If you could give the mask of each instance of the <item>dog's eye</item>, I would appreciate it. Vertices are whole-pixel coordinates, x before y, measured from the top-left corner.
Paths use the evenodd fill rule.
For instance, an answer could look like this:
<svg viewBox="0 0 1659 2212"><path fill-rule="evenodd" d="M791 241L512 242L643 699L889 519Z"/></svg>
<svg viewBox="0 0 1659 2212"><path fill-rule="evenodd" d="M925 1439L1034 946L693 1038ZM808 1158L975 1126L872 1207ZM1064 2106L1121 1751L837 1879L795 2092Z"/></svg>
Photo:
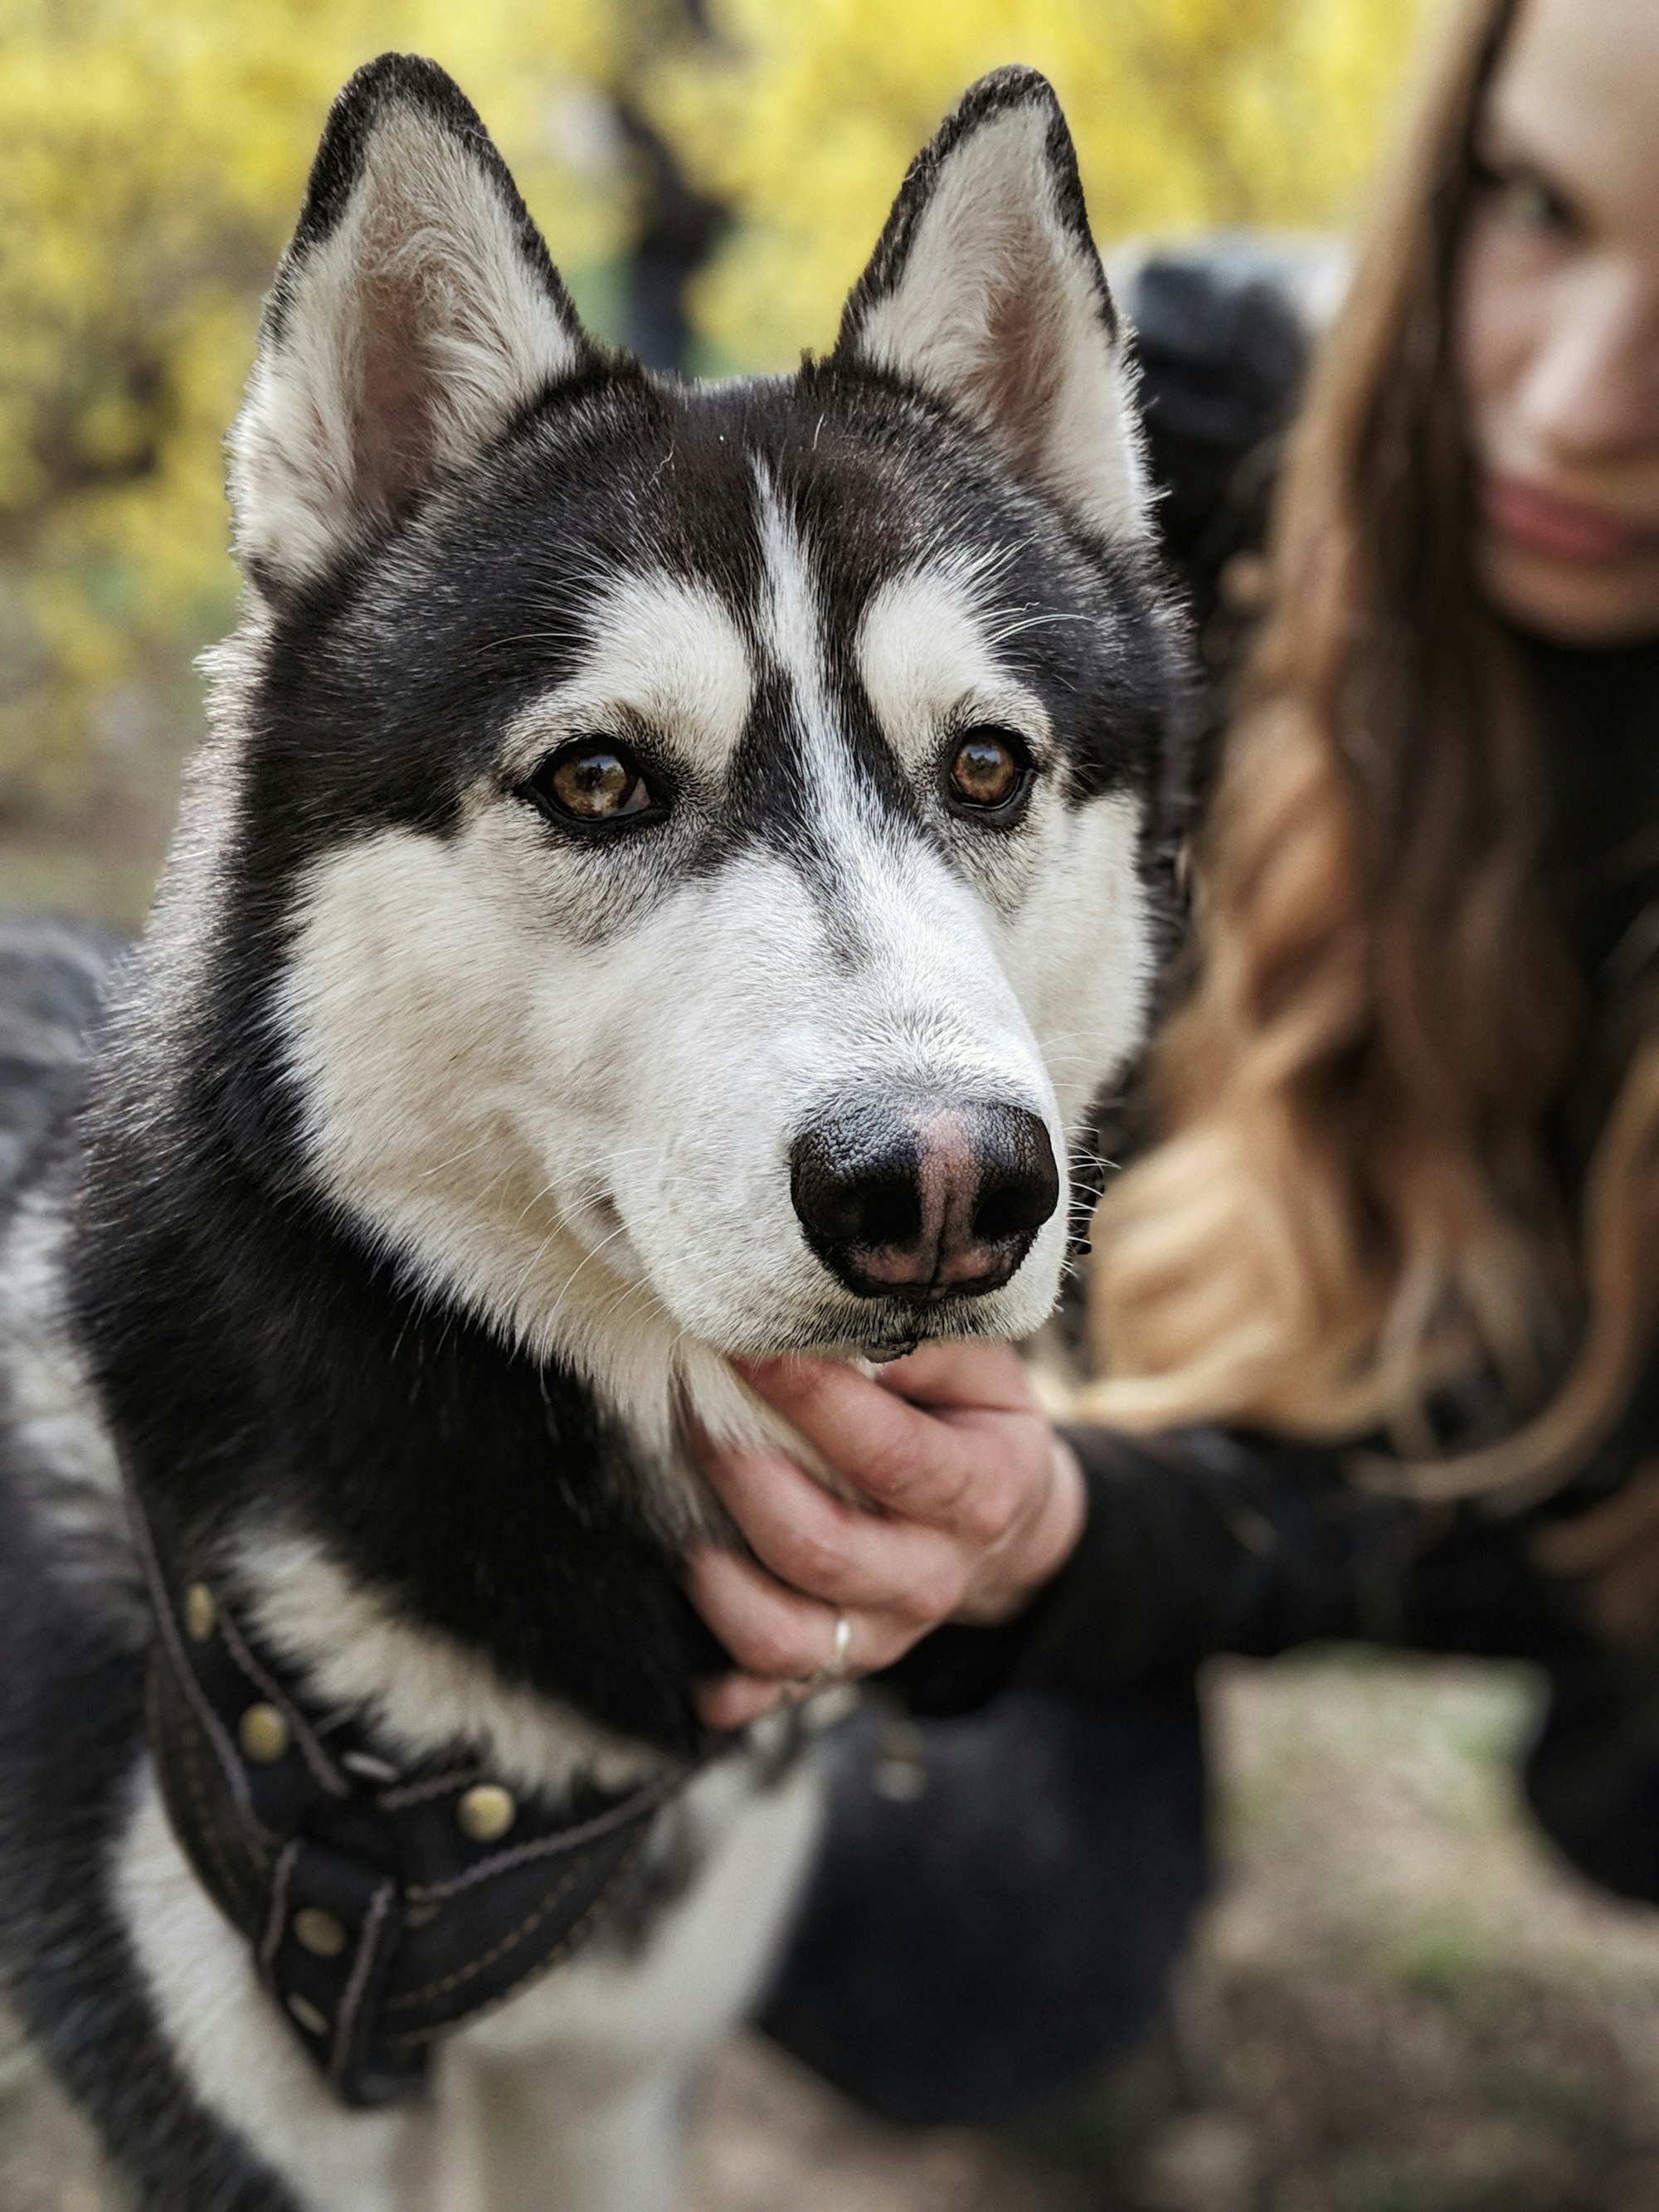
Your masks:
<svg viewBox="0 0 1659 2212"><path fill-rule="evenodd" d="M1026 746L1014 732L991 726L971 728L958 738L947 763L947 796L953 809L1006 817L1026 796L1034 778Z"/></svg>
<svg viewBox="0 0 1659 2212"><path fill-rule="evenodd" d="M662 812L662 804L629 749L607 738L578 738L558 750L538 769L524 787L525 793L550 818L588 828Z"/></svg>

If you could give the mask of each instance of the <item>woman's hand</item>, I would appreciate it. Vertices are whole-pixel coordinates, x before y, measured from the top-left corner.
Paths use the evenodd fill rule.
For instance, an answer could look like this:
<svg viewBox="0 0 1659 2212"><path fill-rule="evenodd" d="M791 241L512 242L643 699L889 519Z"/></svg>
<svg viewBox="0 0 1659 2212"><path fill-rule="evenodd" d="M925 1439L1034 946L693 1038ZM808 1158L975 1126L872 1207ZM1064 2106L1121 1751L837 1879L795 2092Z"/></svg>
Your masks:
<svg viewBox="0 0 1659 2212"><path fill-rule="evenodd" d="M709 1726L738 1728L801 1691L837 1656L837 1620L848 1621L836 1674L859 1674L890 1666L920 1638L947 1620L986 1626L1012 1617L1058 1569L1076 1545L1086 1514L1083 1480L1075 1459L1038 1408L1021 1361L1006 1344L956 1341L929 1346L867 1377L843 1364L802 1358L744 1364L741 1371L874 1509L842 1504L778 1450L697 1447L702 1468L755 1552L754 1561L706 1543L689 1558L688 1586L694 1603L741 1670L700 1686L698 1709Z"/></svg>

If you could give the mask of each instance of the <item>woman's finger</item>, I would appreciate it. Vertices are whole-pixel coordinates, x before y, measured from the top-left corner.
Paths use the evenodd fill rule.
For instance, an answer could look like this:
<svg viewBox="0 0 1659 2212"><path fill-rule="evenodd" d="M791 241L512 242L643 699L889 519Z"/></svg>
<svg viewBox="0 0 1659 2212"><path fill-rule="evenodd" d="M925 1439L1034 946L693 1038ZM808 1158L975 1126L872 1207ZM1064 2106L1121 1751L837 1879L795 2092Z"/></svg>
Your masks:
<svg viewBox="0 0 1659 2212"><path fill-rule="evenodd" d="M872 1516L842 1503L779 1451L723 1449L703 1436L693 1439L699 1465L763 1565L784 1583L839 1608L869 1608L894 1613L918 1627L930 1627L950 1613L961 1600L967 1581L958 1549L930 1525Z"/></svg>
<svg viewBox="0 0 1659 2212"><path fill-rule="evenodd" d="M707 1727L725 1732L746 1727L781 1705L795 1701L800 1693L790 1686L734 1672L694 1686L693 1701L700 1718Z"/></svg>
<svg viewBox="0 0 1659 2212"><path fill-rule="evenodd" d="M1036 1410L1036 1403L1024 1363L1012 1345L990 1340L945 1339L925 1344L915 1352L878 1367L872 1379L884 1389L917 1405L938 1407L945 1411L1024 1412Z"/></svg>
<svg viewBox="0 0 1659 2212"><path fill-rule="evenodd" d="M801 1684L811 1680L836 1661L838 1613L845 1613L851 1637L836 1672L851 1675L885 1667L900 1656L909 1640L902 1628L875 1613L828 1605L784 1587L755 1563L712 1544L695 1547L687 1560L686 1585L690 1601L741 1671L775 1682Z"/></svg>
<svg viewBox="0 0 1659 2212"><path fill-rule="evenodd" d="M987 1523L988 1540L995 1540L989 1507L1000 1507L1008 1483L1000 1455L978 1449L972 1428L951 1425L872 1382L852 1367L816 1358L793 1357L744 1368L748 1379L853 1486L895 1514L979 1534L981 1520Z"/></svg>

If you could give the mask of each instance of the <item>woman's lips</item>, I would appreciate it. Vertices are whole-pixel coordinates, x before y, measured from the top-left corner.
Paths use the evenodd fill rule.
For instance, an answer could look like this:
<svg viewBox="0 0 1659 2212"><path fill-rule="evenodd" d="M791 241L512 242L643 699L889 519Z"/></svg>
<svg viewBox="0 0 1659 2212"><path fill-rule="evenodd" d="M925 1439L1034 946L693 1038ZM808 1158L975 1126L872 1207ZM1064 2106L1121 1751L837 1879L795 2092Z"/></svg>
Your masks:
<svg viewBox="0 0 1659 2212"><path fill-rule="evenodd" d="M1564 496L1524 479L1488 476L1480 480L1480 504L1488 523L1502 536L1522 549L1582 565L1612 565L1659 549L1659 529L1641 527L1600 508Z"/></svg>

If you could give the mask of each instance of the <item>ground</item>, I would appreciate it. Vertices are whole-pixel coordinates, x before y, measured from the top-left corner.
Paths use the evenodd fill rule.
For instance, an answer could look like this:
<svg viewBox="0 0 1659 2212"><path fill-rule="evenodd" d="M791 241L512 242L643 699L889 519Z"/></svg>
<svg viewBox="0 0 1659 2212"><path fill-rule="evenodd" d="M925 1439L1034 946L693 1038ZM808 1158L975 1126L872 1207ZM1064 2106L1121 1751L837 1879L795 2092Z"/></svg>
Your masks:
<svg viewBox="0 0 1659 2212"><path fill-rule="evenodd" d="M1659 2212L1659 1913L1603 1898L1564 1870L1527 1825L1515 1798L1515 1754L1534 1717L1537 1684L1523 1669L1349 1654L1218 1668L1208 1687L1222 1878L1158 2033L1069 2124L1008 2145L958 2132L913 2139L871 2124L757 2042L738 2039L713 2068L695 2131L690 2212ZM13 2047L0 2056L0 2212L114 2212L120 2198L99 2179L84 2137L29 2060ZM1052 2164L1062 2147L1088 2175L1062 2178Z"/></svg>

